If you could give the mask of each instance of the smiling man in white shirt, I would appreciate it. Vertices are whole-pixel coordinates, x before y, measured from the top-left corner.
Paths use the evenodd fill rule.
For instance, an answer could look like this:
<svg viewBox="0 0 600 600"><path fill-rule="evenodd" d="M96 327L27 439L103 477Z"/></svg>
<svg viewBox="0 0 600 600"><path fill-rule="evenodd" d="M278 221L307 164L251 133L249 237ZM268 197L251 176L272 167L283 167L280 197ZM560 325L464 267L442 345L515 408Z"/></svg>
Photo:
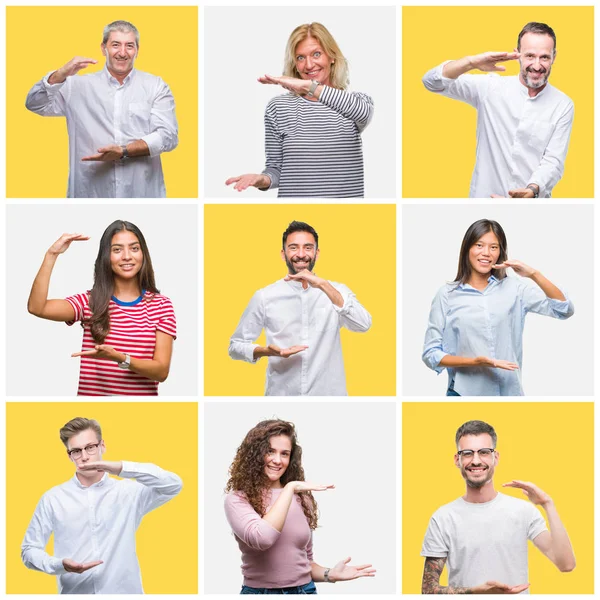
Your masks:
<svg viewBox="0 0 600 600"><path fill-rule="evenodd" d="M160 154L174 149L178 143L178 130L173 96L168 85L159 77L134 69L134 63L139 51L139 31L128 21L115 21L104 28L101 50L106 59L105 69L80 77L74 77L78 72L98 61L92 58L76 57L57 70L50 72L29 91L25 107L42 116L66 116L69 138L69 163L70 167L67 197L143 198L166 197Z"/></svg>
<svg viewBox="0 0 600 600"><path fill-rule="evenodd" d="M371 316L348 287L342 284L328 281L312 273L319 254L318 233L305 222L293 221L283 234L281 255L288 268L286 277L255 293L243 314L230 342L229 355L234 359L255 363L262 357L268 357L268 363L265 395L286 396L290 395L335 396L347 395L340 335L341 326L355 332L365 332L371 327ZM268 346L262 347L254 343L264 327Z"/></svg>
<svg viewBox="0 0 600 600"><path fill-rule="evenodd" d="M557 55L555 32L545 23L529 22L520 32L515 52L488 52L445 62L425 74L422 81L427 89L447 97L464 101L478 110L476 162L469 197L507 197L526 198L551 197L552 190L563 174L575 108L571 99L547 82ZM505 67L497 63L518 59L520 63L520 75L500 77L494 72L505 71ZM492 73L484 76L466 74L473 69Z"/></svg>
<svg viewBox="0 0 600 600"><path fill-rule="evenodd" d="M75 475L68 481L51 489L42 496L25 535L21 549L22 560L28 568L57 576L59 593L80 594L112 594L143 593L140 570L136 552L135 533L144 515L175 497L183 487L179 477L152 464L123 461L103 461L102 456L106 449L99 422L77 416L60 429L60 436L67 449L67 454L76 467ZM44 549L54 532L54 556L49 555ZM109 474L125 478L120 480L109 478Z"/></svg>

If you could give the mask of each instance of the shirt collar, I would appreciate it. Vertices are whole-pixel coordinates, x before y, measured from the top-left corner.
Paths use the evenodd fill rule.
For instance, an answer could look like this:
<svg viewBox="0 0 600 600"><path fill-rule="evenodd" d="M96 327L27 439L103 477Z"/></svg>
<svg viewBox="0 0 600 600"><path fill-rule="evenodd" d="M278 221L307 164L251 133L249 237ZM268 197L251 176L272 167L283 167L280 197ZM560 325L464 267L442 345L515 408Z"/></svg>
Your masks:
<svg viewBox="0 0 600 600"><path fill-rule="evenodd" d="M550 87L551 84L547 81L543 89L534 97L530 97L529 95L527 86L521 81L521 76L518 74L517 79L519 88L522 95L533 101L534 101L541 96L545 94Z"/></svg>
<svg viewBox="0 0 600 600"><path fill-rule="evenodd" d="M292 280L286 281L284 280L285 283L289 285L294 289L298 291L307 291L311 289L312 289L310 285L305 290L302 285L302 281ZM317 274L313 272L313 274L315 274L316 275Z"/></svg>
<svg viewBox="0 0 600 600"><path fill-rule="evenodd" d="M457 287L461 289L465 289L466 288L475 289L470 284L466 283L459 283ZM490 284L494 282L499 282L499 281L494 275L490 275L490 276L487 281L489 285Z"/></svg>
<svg viewBox="0 0 600 600"><path fill-rule="evenodd" d="M105 472L101 480L89 486L85 486L81 483L76 474L74 474L72 480L78 488L83 489L87 489L95 487L103 487L107 483L108 477L108 473Z"/></svg>
<svg viewBox="0 0 600 600"><path fill-rule="evenodd" d="M114 85L120 86L121 85L116 78L113 77L108 70L106 64L105 65L103 71L108 82ZM134 67L130 72L125 78L122 85L126 85L130 80L132 80L135 74L136 70Z"/></svg>

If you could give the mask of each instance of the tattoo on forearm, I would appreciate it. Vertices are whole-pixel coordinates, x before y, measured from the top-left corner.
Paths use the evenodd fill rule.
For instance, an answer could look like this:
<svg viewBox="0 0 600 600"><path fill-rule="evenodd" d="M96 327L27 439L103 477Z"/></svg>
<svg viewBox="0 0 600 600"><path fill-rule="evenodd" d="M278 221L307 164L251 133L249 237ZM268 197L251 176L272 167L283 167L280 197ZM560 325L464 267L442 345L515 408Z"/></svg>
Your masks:
<svg viewBox="0 0 600 600"><path fill-rule="evenodd" d="M439 583L440 577L447 559L446 558L426 557L425 562L422 583L422 594L472 594L471 588L461 587L441 586Z"/></svg>

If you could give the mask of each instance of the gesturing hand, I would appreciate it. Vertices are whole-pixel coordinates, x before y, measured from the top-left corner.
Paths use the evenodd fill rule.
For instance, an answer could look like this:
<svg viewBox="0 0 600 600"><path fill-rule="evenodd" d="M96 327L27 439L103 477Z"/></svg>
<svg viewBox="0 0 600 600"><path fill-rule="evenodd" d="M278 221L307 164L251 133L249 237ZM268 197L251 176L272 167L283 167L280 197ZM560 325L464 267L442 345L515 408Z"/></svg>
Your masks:
<svg viewBox="0 0 600 600"><path fill-rule="evenodd" d="M470 62L473 67L481 71L488 72L505 71L506 67L497 65L496 63L519 59L521 53L515 52L510 53L506 52L486 52L470 57Z"/></svg>
<svg viewBox="0 0 600 600"><path fill-rule="evenodd" d="M506 268L510 267L519 275L525 277L531 277L536 274L536 270L530 267L524 263L518 260L506 260L502 263L493 265L494 269Z"/></svg>
<svg viewBox="0 0 600 600"><path fill-rule="evenodd" d="M489 582L470 588L473 594L519 594L530 586L529 583L513 586L495 581L487 581Z"/></svg>
<svg viewBox="0 0 600 600"><path fill-rule="evenodd" d="M325 485L302 481L295 481L290 483L294 489L294 493L304 492L311 491L324 491L328 489L334 489L336 485L330 484Z"/></svg>
<svg viewBox="0 0 600 600"><path fill-rule="evenodd" d="M264 174L245 174L240 176L228 178L224 184L228 186L235 182L235 184L233 188L239 192L245 191L248 187L256 187L260 189L266 189L270 187L271 183L270 177Z"/></svg>
<svg viewBox="0 0 600 600"><path fill-rule="evenodd" d="M51 254L58 255L64 253L70 246L73 241L85 241L90 239L90 237L80 233L65 233L49 248L48 252Z"/></svg>
<svg viewBox="0 0 600 600"><path fill-rule="evenodd" d="M121 159L123 155L123 149L118 145L112 144L104 147L98 148L97 153L89 156L84 157L80 160L85 161L98 161L103 162L116 161Z"/></svg>
<svg viewBox="0 0 600 600"><path fill-rule="evenodd" d="M505 360L495 359L483 356L477 358L478 363L482 365L494 368L498 368L512 371L520 369L517 363Z"/></svg>
<svg viewBox="0 0 600 600"><path fill-rule="evenodd" d="M75 75L76 73L92 64L99 62L95 59L76 56L52 74L48 82L52 84L65 82L67 77Z"/></svg>
<svg viewBox="0 0 600 600"><path fill-rule="evenodd" d="M315 275L310 271L307 268L295 274L287 274L283 281L292 281L290 280L306 282L312 287L317 287L323 283L323 279Z"/></svg>
<svg viewBox="0 0 600 600"><path fill-rule="evenodd" d="M309 347L306 345L295 345L288 348L282 349L274 344L270 344L267 348L268 352L269 350L268 356L277 356L287 358L293 355L303 351Z"/></svg>
<svg viewBox="0 0 600 600"><path fill-rule="evenodd" d="M276 77L268 75L265 75L258 78L258 81L263 84L268 84L279 85L287 90L300 95L304 95L309 92L312 81L286 76L282 76Z"/></svg>
<svg viewBox="0 0 600 600"><path fill-rule="evenodd" d="M94 471L105 472L118 476L121 472L123 468L122 461L90 461L80 465L77 470L84 472Z"/></svg>
<svg viewBox="0 0 600 600"><path fill-rule="evenodd" d="M63 566L67 572L79 573L80 574L88 570L101 564L103 564L102 560L85 563L80 563L71 559L62 559Z"/></svg>
<svg viewBox="0 0 600 600"><path fill-rule="evenodd" d="M532 189L528 188L519 188L512 190L508 191L509 197L518 198L534 198L535 195Z"/></svg>
<svg viewBox="0 0 600 600"><path fill-rule="evenodd" d="M372 568L372 564L367 564L355 566L349 565L351 557L349 557L337 563L329 572L329 578L332 582L352 580L362 577L375 577L376 569Z"/></svg>
<svg viewBox="0 0 600 600"><path fill-rule="evenodd" d="M103 345L96 345L93 350L89 350L73 353L70 357L85 357L108 360L119 362L123 362L126 358L124 354L120 353L111 346L102 344Z"/></svg>
<svg viewBox="0 0 600 600"><path fill-rule="evenodd" d="M513 481L503 484L503 487L512 487L521 489L530 501L534 504L543 506L552 502L551 497L534 484L530 482L526 482L517 480L511 480Z"/></svg>

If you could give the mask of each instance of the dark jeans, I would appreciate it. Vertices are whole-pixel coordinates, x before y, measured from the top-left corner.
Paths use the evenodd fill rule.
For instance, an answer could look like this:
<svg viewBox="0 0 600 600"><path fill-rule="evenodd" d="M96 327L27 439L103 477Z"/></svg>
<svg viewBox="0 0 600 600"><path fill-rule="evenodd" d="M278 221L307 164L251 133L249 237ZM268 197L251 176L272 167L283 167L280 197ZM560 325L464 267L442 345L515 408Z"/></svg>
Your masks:
<svg viewBox="0 0 600 600"><path fill-rule="evenodd" d="M460 396L460 394L459 394L452 389L448 389L447 392L446 396Z"/></svg>
<svg viewBox="0 0 600 600"><path fill-rule="evenodd" d="M301 586L288 587L284 588L254 588L243 585L240 594L317 594L317 589L313 581Z"/></svg>

